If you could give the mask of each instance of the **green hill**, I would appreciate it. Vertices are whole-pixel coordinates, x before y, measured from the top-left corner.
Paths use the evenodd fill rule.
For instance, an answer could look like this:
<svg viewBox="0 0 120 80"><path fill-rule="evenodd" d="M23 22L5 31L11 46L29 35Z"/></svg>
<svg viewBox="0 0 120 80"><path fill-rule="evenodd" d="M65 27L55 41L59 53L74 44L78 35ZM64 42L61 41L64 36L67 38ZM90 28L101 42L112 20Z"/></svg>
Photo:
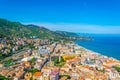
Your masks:
<svg viewBox="0 0 120 80"><path fill-rule="evenodd" d="M61 35L54 32L44 27L33 25L32 24L28 25L24 25L18 22L12 22L4 19L0 19L0 35L8 36L19 37L23 37L30 38L31 36L35 36L39 38L46 39L44 38L50 39L57 38L61 38L62 36Z"/></svg>
<svg viewBox="0 0 120 80"><path fill-rule="evenodd" d="M85 39L83 40L89 39L85 37L81 37L76 34L76 33L61 31L52 31L42 26L32 25L34 24L24 25L18 22L12 22L5 19L0 18L0 37L10 37L8 38L15 37L27 38L36 37L42 39L53 39L58 40L62 39L63 41L63 39L72 40L78 40Z"/></svg>
<svg viewBox="0 0 120 80"><path fill-rule="evenodd" d="M75 34L77 33L63 31L55 31L56 33L69 37L79 37L79 35Z"/></svg>

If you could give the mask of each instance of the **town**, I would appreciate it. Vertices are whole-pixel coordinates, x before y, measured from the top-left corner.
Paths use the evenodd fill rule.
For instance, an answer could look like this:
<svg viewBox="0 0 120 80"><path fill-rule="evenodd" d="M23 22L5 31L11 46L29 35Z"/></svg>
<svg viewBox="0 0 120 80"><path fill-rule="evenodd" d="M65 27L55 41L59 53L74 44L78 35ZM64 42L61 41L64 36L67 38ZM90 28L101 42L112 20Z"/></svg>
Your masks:
<svg viewBox="0 0 120 80"><path fill-rule="evenodd" d="M91 51L84 48L83 47L76 44L72 41L66 41L66 42L62 40L58 41L49 40L45 39L31 38L32 39L21 38L17 38L9 39L9 40L4 38L3 40L1 37L0 42L0 77L3 78L3 77L7 79L4 80L120 80L120 61Z"/></svg>

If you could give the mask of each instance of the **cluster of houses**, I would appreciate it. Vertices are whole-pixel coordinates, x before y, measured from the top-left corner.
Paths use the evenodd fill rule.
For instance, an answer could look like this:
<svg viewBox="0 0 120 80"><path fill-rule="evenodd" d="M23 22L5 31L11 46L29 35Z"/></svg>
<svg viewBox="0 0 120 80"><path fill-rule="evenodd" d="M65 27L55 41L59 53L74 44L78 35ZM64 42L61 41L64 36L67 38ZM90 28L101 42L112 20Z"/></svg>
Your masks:
<svg viewBox="0 0 120 80"><path fill-rule="evenodd" d="M34 44L32 45L36 48L38 48L39 45L45 44L49 44L52 43L48 40L34 39L30 39L16 38L11 39L13 40L1 39L0 42L0 53L3 54L8 54L13 53L23 48L24 47L29 44Z"/></svg>
<svg viewBox="0 0 120 80"><path fill-rule="evenodd" d="M17 46L26 44L26 42L31 44L32 43L35 48L29 51L24 52L21 59L19 59L18 63L7 67L4 67L4 65L0 64L0 75L4 76L13 80L120 80L120 73L112 66L120 66L120 61L104 56L101 55L85 49L83 47L76 45L78 44L70 43L63 44L61 43L51 43L47 40L31 39L26 39L28 40L15 38L15 45ZM2 49L5 45L5 43L0 43L0 49ZM62 64L61 66L57 65L54 64L57 64L53 61L56 59L58 60L58 64ZM28 53L31 52L31 54ZM16 51L16 48L15 49Z"/></svg>

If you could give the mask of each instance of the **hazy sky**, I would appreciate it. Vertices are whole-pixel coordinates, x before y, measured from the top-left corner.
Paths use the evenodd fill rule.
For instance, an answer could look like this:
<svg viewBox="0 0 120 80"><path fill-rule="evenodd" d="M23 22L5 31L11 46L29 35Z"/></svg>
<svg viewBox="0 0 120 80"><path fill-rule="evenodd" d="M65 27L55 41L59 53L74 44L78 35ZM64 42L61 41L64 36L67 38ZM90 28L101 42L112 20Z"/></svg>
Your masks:
<svg viewBox="0 0 120 80"><path fill-rule="evenodd" d="M92 33L109 33L120 34L120 0L0 0L0 17L3 18L13 21L17 21L21 22L25 24L30 23L39 24L37 25L42 25L52 30L60 30L73 32Z"/></svg>

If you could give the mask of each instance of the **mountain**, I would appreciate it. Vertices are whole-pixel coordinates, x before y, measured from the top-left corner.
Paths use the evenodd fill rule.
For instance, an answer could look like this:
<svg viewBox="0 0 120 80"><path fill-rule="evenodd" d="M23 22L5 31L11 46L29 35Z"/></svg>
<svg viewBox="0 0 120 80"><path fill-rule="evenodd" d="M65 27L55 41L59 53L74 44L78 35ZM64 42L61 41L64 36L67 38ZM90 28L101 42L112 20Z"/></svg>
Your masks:
<svg viewBox="0 0 120 80"><path fill-rule="evenodd" d="M71 32L61 31L55 31L55 32L64 36L71 37L79 37L79 35L75 33Z"/></svg>
<svg viewBox="0 0 120 80"><path fill-rule="evenodd" d="M42 26L32 25L34 24L24 25L18 22L12 22L5 19L1 19L0 17L0 35L8 37L23 37L30 38L34 36L42 39L66 39L66 36L68 40L68 37L77 37L79 36L75 33L68 32L62 31L52 31Z"/></svg>

